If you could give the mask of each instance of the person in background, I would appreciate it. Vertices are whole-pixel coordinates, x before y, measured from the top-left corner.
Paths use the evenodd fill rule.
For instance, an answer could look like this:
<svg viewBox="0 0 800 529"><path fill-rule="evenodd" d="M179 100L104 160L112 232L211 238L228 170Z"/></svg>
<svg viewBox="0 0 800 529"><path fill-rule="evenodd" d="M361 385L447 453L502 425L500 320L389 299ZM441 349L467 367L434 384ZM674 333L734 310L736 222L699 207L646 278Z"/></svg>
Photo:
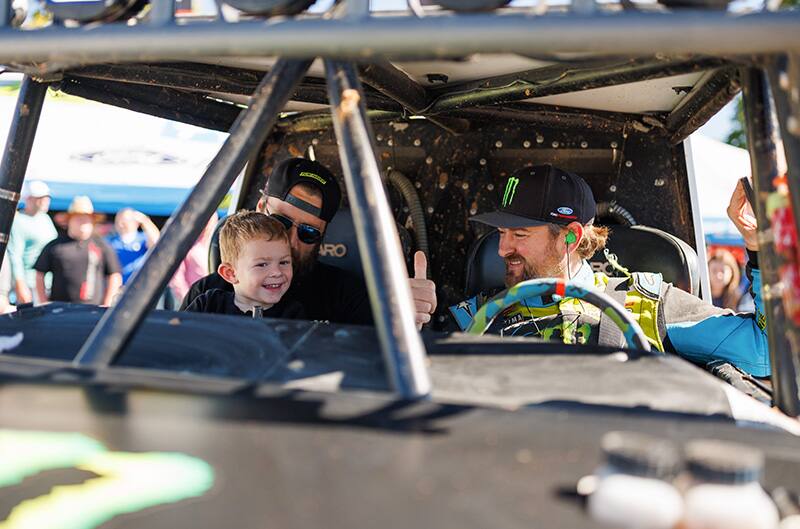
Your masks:
<svg viewBox="0 0 800 529"><path fill-rule="evenodd" d="M99 217L94 212L93 204L88 196L75 196L70 205L67 214L67 233L48 243L35 263L37 292L41 302L51 301L61 301L109 306L120 288L122 283L119 261L116 254L106 242L94 233L95 223ZM52 289L49 296L45 286L44 275L49 272L53 274Z"/></svg>
<svg viewBox="0 0 800 529"><path fill-rule="evenodd" d="M25 184L23 189L24 209L16 214L11 230L7 250L6 258L9 262L12 286L16 294L17 303L28 303L34 300L34 295L36 287L36 273L34 269L34 265L45 245L57 237L57 231L48 213L50 205L50 190L46 183L35 180ZM49 275L45 280L45 284L49 288L50 279Z"/></svg>
<svg viewBox="0 0 800 529"><path fill-rule="evenodd" d="M190 290L192 284L209 274L208 263L209 246L218 222L218 217L215 212L209 219L203 231L195 243L181 262L175 274L169 284L173 294L177 300L182 300Z"/></svg>
<svg viewBox="0 0 800 529"><path fill-rule="evenodd" d="M716 248L708 255L709 278L713 304L718 307L731 309L737 311L743 311L749 303L752 307L752 299L747 299L748 295L742 293L740 286L742 276L740 267L734 255L729 251L723 248Z"/></svg>
<svg viewBox="0 0 800 529"><path fill-rule="evenodd" d="M143 264L145 255L149 249L155 245L160 235L159 229L148 216L131 208L123 208L115 215L115 233L106 240L117 254L121 267L123 285L127 284L129 279Z"/></svg>
<svg viewBox="0 0 800 529"><path fill-rule="evenodd" d="M8 262L8 255L7 252L3 261L2 266L0 266L0 314L4 314L12 310L12 306L9 301L9 294L11 287L11 281L10 266Z"/></svg>

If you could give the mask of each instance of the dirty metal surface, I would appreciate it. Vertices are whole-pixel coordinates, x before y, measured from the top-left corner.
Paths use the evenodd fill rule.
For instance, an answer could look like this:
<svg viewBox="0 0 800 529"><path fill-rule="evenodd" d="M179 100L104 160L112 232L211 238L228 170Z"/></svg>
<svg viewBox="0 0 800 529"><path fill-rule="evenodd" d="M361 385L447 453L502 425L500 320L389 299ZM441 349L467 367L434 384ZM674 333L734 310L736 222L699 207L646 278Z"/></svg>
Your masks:
<svg viewBox="0 0 800 529"><path fill-rule="evenodd" d="M509 411L425 402L409 403L374 394L285 393L281 395L203 395L113 387L88 388L72 384L51 385L2 382L0 386L0 417L6 437L28 432L76 434L100 443L109 452L133 454L161 452L197 458L213 469L213 487L198 497L115 517L107 526L121 529L146 527L154 529L235 527L245 529L273 526L291 529L325 527L371 528L448 527L463 529L494 527L529 529L560 527L587 529L599 527L587 517L574 492L577 481L598 467L602 435L612 430L633 430L684 443L691 439L710 438L742 442L764 450L766 457L765 488L800 489L799 441L786 433L741 426L713 418L694 420L681 415L631 413L600 407L583 409L533 408ZM96 475L44 471L3 490L0 512L9 513L21 502L63 484L77 486ZM96 496L92 506L110 498Z"/></svg>

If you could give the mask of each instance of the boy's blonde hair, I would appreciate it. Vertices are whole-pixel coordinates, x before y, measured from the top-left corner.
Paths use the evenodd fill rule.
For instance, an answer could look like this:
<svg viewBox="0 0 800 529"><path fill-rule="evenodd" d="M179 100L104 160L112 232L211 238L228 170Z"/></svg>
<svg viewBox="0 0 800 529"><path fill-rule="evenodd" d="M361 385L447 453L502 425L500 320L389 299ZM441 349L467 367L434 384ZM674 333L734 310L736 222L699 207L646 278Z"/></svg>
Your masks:
<svg viewBox="0 0 800 529"><path fill-rule="evenodd" d="M262 213L251 211L242 210L227 218L220 231L220 250L222 262L232 264L237 260L245 243L251 240L261 238L269 241L276 240L282 240L289 244L288 233L281 222Z"/></svg>

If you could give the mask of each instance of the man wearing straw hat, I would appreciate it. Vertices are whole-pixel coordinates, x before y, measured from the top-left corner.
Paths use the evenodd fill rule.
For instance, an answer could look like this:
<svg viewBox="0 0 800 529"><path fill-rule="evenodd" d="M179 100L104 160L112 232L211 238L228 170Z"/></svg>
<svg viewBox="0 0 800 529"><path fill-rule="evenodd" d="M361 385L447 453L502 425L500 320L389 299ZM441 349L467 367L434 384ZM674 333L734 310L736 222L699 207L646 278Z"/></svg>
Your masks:
<svg viewBox="0 0 800 529"><path fill-rule="evenodd" d="M102 216L95 213L91 200L86 196L76 196L72 201L67 212L67 233L51 242L44 248L35 265L37 294L42 301L61 301L102 305L110 305L122 283L120 264L114 251L105 241L94 233L95 222ZM46 292L44 277L47 272L53 272L52 288L50 294Z"/></svg>

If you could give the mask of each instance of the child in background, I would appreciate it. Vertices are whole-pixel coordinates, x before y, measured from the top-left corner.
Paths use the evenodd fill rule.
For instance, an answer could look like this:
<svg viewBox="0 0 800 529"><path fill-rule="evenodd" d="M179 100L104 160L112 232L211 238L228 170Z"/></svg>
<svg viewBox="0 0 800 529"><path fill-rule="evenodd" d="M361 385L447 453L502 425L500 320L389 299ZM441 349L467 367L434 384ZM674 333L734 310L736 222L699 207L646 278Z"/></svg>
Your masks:
<svg viewBox="0 0 800 529"><path fill-rule="evenodd" d="M291 252L287 231L280 222L259 212L241 211L226 220L220 232L220 248L222 261L217 271L225 280L233 285L233 292L215 289L204 292L187 307L186 311L236 315L244 315L295 319L304 317L304 310L297 301L281 299L290 287L293 274Z"/></svg>

